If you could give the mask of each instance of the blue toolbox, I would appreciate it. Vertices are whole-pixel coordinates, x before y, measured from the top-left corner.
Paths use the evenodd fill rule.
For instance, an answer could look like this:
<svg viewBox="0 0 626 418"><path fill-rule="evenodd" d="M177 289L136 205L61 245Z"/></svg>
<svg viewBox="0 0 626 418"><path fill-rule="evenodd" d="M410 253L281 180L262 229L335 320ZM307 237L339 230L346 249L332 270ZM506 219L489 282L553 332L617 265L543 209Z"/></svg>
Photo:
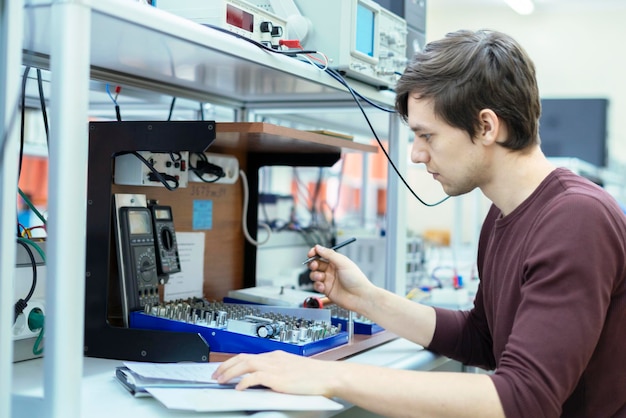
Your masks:
<svg viewBox="0 0 626 418"><path fill-rule="evenodd" d="M229 291L228 296L224 298L224 302L246 304L255 304L280 306L301 307L305 304L307 299L326 299L324 295L314 292L292 289L285 287L262 286ZM343 330L348 330L348 325L350 312L328 301L323 304L319 303L319 308L330 311L332 325L339 327ZM367 335L371 335L385 330L381 326L362 316L352 313L353 317L353 330L354 334Z"/></svg>
<svg viewBox="0 0 626 418"><path fill-rule="evenodd" d="M212 352L235 353L259 353L280 350L303 356L310 356L346 344L349 338L346 327L339 327L331 323L330 311L321 309L293 308L246 304L235 304L197 300L173 302L146 307L143 311L130 312L129 321L130 328L174 331L200 334L208 343Z"/></svg>

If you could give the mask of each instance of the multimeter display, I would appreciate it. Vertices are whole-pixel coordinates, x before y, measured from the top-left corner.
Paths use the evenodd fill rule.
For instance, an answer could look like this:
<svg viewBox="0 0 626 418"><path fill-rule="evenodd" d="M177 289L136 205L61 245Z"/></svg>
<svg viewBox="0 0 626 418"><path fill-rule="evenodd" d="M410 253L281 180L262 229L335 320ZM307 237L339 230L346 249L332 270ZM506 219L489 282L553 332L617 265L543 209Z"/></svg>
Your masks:
<svg viewBox="0 0 626 418"><path fill-rule="evenodd" d="M172 217L170 208L168 207L158 207L153 210L154 218L157 220L163 220L172 221Z"/></svg>
<svg viewBox="0 0 626 418"><path fill-rule="evenodd" d="M150 213L145 211L128 211L128 219L129 233L132 235L147 234L151 234L151 228Z"/></svg>

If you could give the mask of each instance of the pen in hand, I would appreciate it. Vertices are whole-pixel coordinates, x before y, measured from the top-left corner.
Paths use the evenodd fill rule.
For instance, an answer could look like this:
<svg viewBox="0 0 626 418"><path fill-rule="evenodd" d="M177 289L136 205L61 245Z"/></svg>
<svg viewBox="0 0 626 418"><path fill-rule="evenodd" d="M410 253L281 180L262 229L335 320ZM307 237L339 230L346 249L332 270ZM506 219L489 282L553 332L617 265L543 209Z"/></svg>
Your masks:
<svg viewBox="0 0 626 418"><path fill-rule="evenodd" d="M351 238L346 240L330 248L330 249L335 250L337 250L357 240L353 237ZM315 255L305 260L302 264L307 264L315 260L317 260L321 258L319 255Z"/></svg>

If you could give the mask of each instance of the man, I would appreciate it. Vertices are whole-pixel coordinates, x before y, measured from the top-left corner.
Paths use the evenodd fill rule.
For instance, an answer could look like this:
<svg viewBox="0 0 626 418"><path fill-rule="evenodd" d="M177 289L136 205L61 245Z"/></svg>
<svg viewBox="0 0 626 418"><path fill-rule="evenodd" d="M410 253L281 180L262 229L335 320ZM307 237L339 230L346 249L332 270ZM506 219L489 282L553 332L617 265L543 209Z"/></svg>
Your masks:
<svg viewBox="0 0 626 418"><path fill-rule="evenodd" d="M542 154L538 132L540 104L534 66L522 48L510 37L494 31L458 31L428 45L407 68L397 86L396 108L415 134L411 157L414 162L423 164L449 195L457 196L478 188L494 203L483 224L478 251L478 266L481 281L472 310L461 312L423 306L372 285L354 263L335 252L317 245L308 252L326 259L309 263L314 287L339 305L360 313L398 335L464 363L496 370L491 374L435 373L395 370L342 362L325 362L276 352L257 356L241 355L228 360L215 373L221 382L246 373L238 388L262 384L277 391L338 397L385 416L510 417L626 417L626 235L626 219L615 201L604 190L563 168L555 168Z"/></svg>

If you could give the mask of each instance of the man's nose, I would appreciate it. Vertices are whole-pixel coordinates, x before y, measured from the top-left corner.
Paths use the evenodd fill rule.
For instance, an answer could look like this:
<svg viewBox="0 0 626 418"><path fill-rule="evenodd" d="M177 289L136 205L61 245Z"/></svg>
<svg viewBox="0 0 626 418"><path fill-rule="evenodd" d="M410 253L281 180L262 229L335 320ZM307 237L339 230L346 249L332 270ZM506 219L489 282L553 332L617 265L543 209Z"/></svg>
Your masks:
<svg viewBox="0 0 626 418"><path fill-rule="evenodd" d="M415 138L412 145L411 154L411 161L414 163L427 163L429 160L429 155L419 138Z"/></svg>

